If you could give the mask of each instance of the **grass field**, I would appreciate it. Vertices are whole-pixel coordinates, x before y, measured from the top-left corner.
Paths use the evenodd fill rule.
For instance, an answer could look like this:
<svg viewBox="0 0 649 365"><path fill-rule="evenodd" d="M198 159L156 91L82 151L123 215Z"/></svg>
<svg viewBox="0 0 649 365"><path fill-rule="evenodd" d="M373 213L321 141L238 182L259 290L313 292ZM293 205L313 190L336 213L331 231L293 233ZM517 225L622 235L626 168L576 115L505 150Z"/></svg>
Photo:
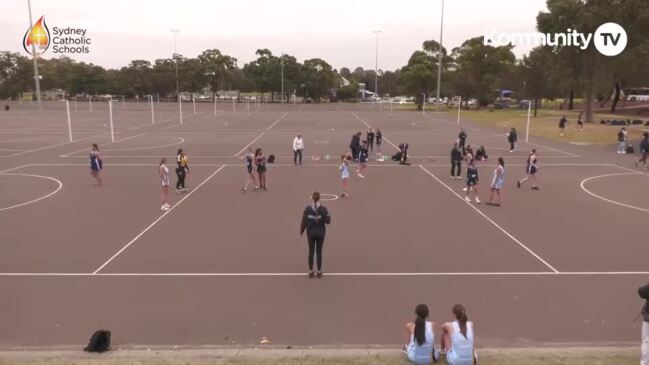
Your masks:
<svg viewBox="0 0 649 365"><path fill-rule="evenodd" d="M295 365L405 365L410 364L396 351L365 356L355 355L336 355L335 351L324 356L267 356L267 350L259 350L253 355L249 355L233 357L221 357L188 353L150 352L138 355L122 355L115 353L101 355L55 356L46 358L39 356L31 357L30 355L10 356L0 355L0 364L5 365L115 365L119 364L138 365L183 365L187 364L208 365L278 365L282 364ZM604 350L594 349L581 349L577 350L555 349L529 350L519 349L517 350L493 350L487 351L479 358L479 364L484 365L627 365L638 364L638 354L632 349L608 349ZM446 361L442 360L436 364L445 365Z"/></svg>
<svg viewBox="0 0 649 365"><path fill-rule="evenodd" d="M538 136L558 141L586 144L604 145L617 143L617 134L620 127L602 125L598 123L585 123L583 132L576 131L577 119L578 112L568 112L544 110L539 110L537 116L530 119L530 135ZM512 127L516 128L520 139L524 138L527 119L526 110L513 110L497 110L493 111L485 110L462 110L461 115L461 120L468 120L480 125L502 128L504 134ZM640 140L642 133L648 129L643 126L631 126L629 136L631 141ZM559 135L558 124L559 120L564 113L569 121L564 137ZM611 118L622 118L603 114L595 114L595 120ZM448 117L455 118L457 115L455 111L447 111Z"/></svg>

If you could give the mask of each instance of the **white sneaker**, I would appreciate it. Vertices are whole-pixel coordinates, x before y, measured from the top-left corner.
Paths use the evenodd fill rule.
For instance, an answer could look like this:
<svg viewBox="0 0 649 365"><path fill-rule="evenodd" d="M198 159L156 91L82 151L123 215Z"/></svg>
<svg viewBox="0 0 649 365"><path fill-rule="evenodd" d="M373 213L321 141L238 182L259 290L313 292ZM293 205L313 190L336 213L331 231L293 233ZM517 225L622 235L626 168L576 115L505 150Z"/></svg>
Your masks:
<svg viewBox="0 0 649 365"><path fill-rule="evenodd" d="M167 205L162 205L160 209L161 211L165 211L169 210L169 207L165 206Z"/></svg>
<svg viewBox="0 0 649 365"><path fill-rule="evenodd" d="M163 205L167 208L170 208L172 206L168 203L166 203Z"/></svg>
<svg viewBox="0 0 649 365"><path fill-rule="evenodd" d="M475 203L478 204L482 203L481 202L477 196L475 199Z"/></svg>
<svg viewBox="0 0 649 365"><path fill-rule="evenodd" d="M464 192L465 192L469 189L466 187L462 189Z"/></svg>
<svg viewBox="0 0 649 365"><path fill-rule="evenodd" d="M471 201L469 197L467 195L464 199L465 201L470 203Z"/></svg>
<svg viewBox="0 0 649 365"><path fill-rule="evenodd" d="M365 178L365 176L360 173L359 173L356 175L360 178Z"/></svg>

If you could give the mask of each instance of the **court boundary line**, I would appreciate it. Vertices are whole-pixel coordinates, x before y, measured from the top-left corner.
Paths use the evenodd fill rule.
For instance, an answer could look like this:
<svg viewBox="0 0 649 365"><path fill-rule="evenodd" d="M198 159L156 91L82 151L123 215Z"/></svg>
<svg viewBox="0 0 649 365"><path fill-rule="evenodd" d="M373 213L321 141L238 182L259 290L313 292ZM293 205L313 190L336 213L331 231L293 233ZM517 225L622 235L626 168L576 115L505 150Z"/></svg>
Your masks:
<svg viewBox="0 0 649 365"><path fill-rule="evenodd" d="M149 132L146 132L135 135L116 140L114 142L110 142L105 144L102 144L102 147L107 145L111 145L139 137L140 137L147 134ZM75 151L66 153L58 156L63 158L68 157L82 157L87 158L87 156L72 156L70 155L89 150L86 148L82 149L80 149Z"/></svg>
<svg viewBox="0 0 649 365"><path fill-rule="evenodd" d="M59 192L63 188L63 184L60 180L50 176L31 174L10 173L2 172L0 176L21 176L34 177L48 180L56 182L58 186L55 190L35 199L29 201L16 204L11 206L5 207L0 207L0 212L7 211L17 208L33 204L46 199L54 195Z"/></svg>
<svg viewBox="0 0 649 365"><path fill-rule="evenodd" d="M266 132L261 132L260 134L249 143L245 146L237 153L232 156L235 157L240 157L238 156L242 153L254 143L262 137L265 133ZM193 155L192 158L195 158ZM229 156L228 157L229 159Z"/></svg>
<svg viewBox="0 0 649 365"><path fill-rule="evenodd" d="M175 204L156 219L143 230L139 233L118 251L93 272L93 276L103 269L127 249L165 217L175 210L176 207L180 206L183 202L197 191L206 183L213 177L225 168L225 165L222 165L199 184Z"/></svg>
<svg viewBox="0 0 649 365"><path fill-rule="evenodd" d="M0 171L0 174L15 169L27 167L69 167L88 166L88 163L32 163L26 164L4 171ZM542 165L545 167L612 167L624 168L613 164L599 163L551 163ZM149 163L105 163L104 166L134 166L157 166L159 162L153 162ZM215 167L224 165L226 167L240 167L243 165L230 163L195 163L191 166ZM393 163L387 163L383 164L377 163L369 163L368 167L384 167L408 169L408 167ZM327 164L320 163L316 164L308 164L300 166L300 168L329 167L339 167L339 164ZM440 163L431 163L429 164L416 164L412 166L435 167L448 167L450 164ZM290 163L282 164L273 163L268 167L290 167L294 169L295 165ZM506 166L523 167L528 165L519 162L518 164L509 164ZM494 167L498 164L481 164L480 167ZM134 156L141 158L159 158L159 156ZM133 156L102 156L105 157L135 157ZM218 157L227 158L233 158L238 156L225 156ZM644 174L639 171L635 174ZM196 156L192 156L192 158L201 158ZM74 156L77 157L87 157L85 156ZM165 156L169 158L174 156Z"/></svg>
<svg viewBox="0 0 649 365"><path fill-rule="evenodd" d="M100 135L96 135L83 138L75 140L71 142L67 142L61 143L54 145L45 146L40 148L29 150L13 154L6 156L0 156L0 158L7 157L5 158L11 157L15 157L35 152L37 152L49 149L63 146L75 143L94 138L96 138L104 136L104 134L98 134Z"/></svg>
<svg viewBox="0 0 649 365"><path fill-rule="evenodd" d="M521 247L555 273L559 273L559 271L528 247L506 230L499 225L493 220L489 217L483 212L472 204L467 202L456 192L450 187L438 178L438 177L421 165L419 165L420 169L427 173L431 177L434 179L459 199L467 206L468 206L488 221Z"/></svg>
<svg viewBox="0 0 649 365"><path fill-rule="evenodd" d="M289 113L287 110L281 117L274 121L271 125L266 128L266 130L270 130L277 124L286 117Z"/></svg>
<svg viewBox="0 0 649 365"><path fill-rule="evenodd" d="M556 277L585 276L618 276L649 275L648 271L565 271L561 272L541 271L487 272L339 272L325 273L325 276L340 277L446 277L453 276L457 277L486 276L531 276L552 276ZM232 272L228 273L210 272L195 272L165 273L153 272L149 273L127 272L80 273L70 272L0 272L0 277L306 277L306 273L300 272Z"/></svg>
<svg viewBox="0 0 649 365"><path fill-rule="evenodd" d="M580 184L581 189L586 193L593 197L601 200L605 202L626 208L635 210L640 211L645 213L649 213L649 209L639 207L623 203L610 199L604 197L594 193L585 187L585 184L593 180L607 177L618 176L643 175L647 175L640 172L629 172L627 173L620 173L606 174L594 176L589 177L582 180Z"/></svg>

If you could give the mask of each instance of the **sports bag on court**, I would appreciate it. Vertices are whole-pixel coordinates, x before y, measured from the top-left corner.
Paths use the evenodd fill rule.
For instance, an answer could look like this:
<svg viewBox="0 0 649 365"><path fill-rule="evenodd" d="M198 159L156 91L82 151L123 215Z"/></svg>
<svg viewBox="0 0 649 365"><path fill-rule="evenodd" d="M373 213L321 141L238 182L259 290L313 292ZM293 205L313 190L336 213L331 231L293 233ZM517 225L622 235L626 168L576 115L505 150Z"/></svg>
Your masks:
<svg viewBox="0 0 649 365"><path fill-rule="evenodd" d="M267 158L267 162L270 163L274 163L275 159L275 155L273 154L272 154Z"/></svg>
<svg viewBox="0 0 649 365"><path fill-rule="evenodd" d="M110 350L111 332L106 330L101 329L94 332L90 339L88 345L84 349L84 351L89 352L96 352L100 353L105 352Z"/></svg>

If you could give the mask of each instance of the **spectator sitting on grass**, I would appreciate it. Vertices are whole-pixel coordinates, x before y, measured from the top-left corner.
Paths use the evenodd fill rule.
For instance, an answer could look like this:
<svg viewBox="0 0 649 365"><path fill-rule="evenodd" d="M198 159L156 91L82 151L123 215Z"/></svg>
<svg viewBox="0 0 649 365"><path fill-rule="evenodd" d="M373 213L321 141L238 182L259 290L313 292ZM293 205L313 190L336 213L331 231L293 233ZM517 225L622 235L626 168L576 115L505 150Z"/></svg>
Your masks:
<svg viewBox="0 0 649 365"><path fill-rule="evenodd" d="M434 323L427 321L429 310L427 305L423 304L419 304L415 309L416 318L415 321L406 324L407 342L403 349L409 361L417 365L427 365L433 363L434 339Z"/></svg>
<svg viewBox="0 0 649 365"><path fill-rule="evenodd" d="M474 351L474 342L473 323L469 321L464 307L458 304L453 307L452 311L456 319L454 322L446 323L442 326L443 335L441 341L442 350L446 353L446 360L449 365L472 365L477 361L477 357Z"/></svg>

